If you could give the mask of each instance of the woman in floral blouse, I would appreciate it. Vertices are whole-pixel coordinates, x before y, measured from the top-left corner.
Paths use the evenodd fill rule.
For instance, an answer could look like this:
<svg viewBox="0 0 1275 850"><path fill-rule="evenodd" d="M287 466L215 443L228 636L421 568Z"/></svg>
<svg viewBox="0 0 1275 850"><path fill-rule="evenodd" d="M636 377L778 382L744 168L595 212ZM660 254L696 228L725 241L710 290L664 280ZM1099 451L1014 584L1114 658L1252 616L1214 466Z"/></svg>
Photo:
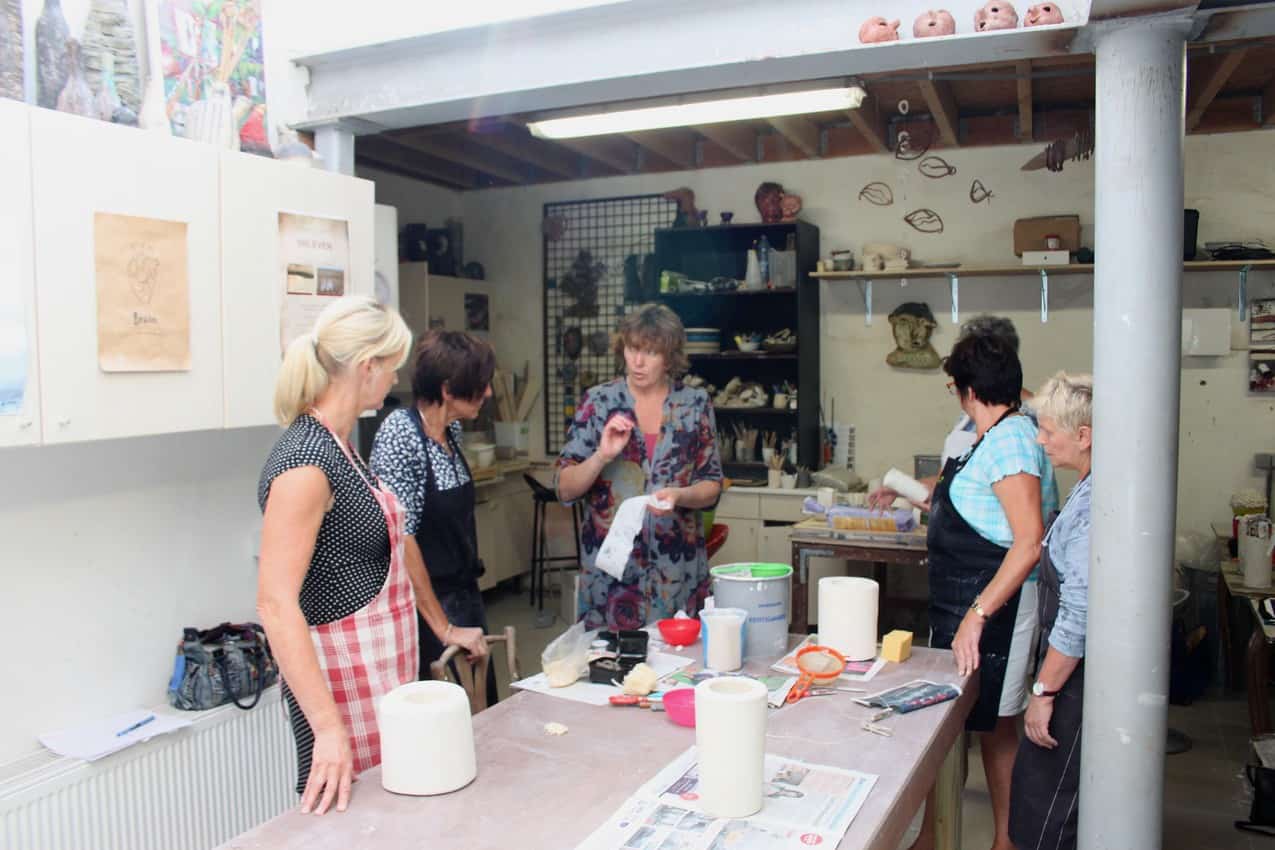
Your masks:
<svg viewBox="0 0 1275 850"><path fill-rule="evenodd" d="M578 614L588 628L638 628L681 610L695 616L709 590L709 574L700 510L714 507L720 495L722 478L714 414L707 393L679 382L689 365L684 351L685 331L678 316L665 306L651 304L624 318L619 327L614 347L617 359L623 358L625 376L589 389L582 399L557 466L556 489L563 503L585 499L585 521L581 531L583 561ZM649 508L620 582L595 567L595 559L619 506L627 498L649 493L669 508Z"/></svg>

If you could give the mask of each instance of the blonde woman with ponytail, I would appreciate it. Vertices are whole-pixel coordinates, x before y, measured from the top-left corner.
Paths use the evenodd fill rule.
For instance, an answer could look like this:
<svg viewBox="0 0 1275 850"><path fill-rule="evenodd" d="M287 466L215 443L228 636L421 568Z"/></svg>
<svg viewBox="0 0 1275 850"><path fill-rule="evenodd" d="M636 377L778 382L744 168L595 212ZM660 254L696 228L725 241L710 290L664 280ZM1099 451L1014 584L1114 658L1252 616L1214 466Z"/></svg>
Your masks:
<svg viewBox="0 0 1275 850"><path fill-rule="evenodd" d="M360 412L380 407L411 347L411 334L398 314L367 297L347 297L336 300L320 314L312 331L289 344L277 379L274 407L284 431L266 461L257 495L264 514L258 588L258 611L279 664L298 756L297 787L303 813L346 809L354 776L380 762L374 701L396 686L417 679L418 641L416 611L452 642L478 653L486 649L479 629L450 628L425 574L409 565L403 555L403 510L391 491L380 484L349 440Z"/></svg>

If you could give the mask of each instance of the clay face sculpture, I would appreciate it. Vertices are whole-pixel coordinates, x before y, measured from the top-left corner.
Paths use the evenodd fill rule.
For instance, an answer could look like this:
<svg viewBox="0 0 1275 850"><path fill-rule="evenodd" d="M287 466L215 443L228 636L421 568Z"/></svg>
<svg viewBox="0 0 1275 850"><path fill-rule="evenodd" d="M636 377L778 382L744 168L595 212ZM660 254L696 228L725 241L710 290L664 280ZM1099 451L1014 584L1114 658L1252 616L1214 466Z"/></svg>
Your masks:
<svg viewBox="0 0 1275 850"><path fill-rule="evenodd" d="M974 24L976 31L981 32L1016 28L1018 24L1018 17L1013 5L1005 0L990 0L975 13Z"/></svg>
<svg viewBox="0 0 1275 850"><path fill-rule="evenodd" d="M796 219L802 208L802 200L800 196L792 194L784 194L781 200L782 221L792 221Z"/></svg>
<svg viewBox="0 0 1275 850"><path fill-rule="evenodd" d="M928 305L918 302L908 302L901 305L888 315L896 346L895 350L888 354L886 360L889 365L900 368L915 369L937 369L941 359L929 340L937 324Z"/></svg>
<svg viewBox="0 0 1275 850"><path fill-rule="evenodd" d="M951 35L955 33L955 22L953 16L946 10L930 10L917 17L913 26L913 36L917 38L924 38Z"/></svg>
<svg viewBox="0 0 1275 850"><path fill-rule="evenodd" d="M763 223L777 223L783 219L782 203L784 196L783 188L780 184L772 182L762 182L755 192L755 202Z"/></svg>
<svg viewBox="0 0 1275 850"><path fill-rule="evenodd" d="M895 20L891 22L881 17L871 17L863 23L859 31L859 39L861 43L868 44L890 42L899 40L898 28L901 21Z"/></svg>
<svg viewBox="0 0 1275 850"><path fill-rule="evenodd" d="M1056 3L1042 3L1030 7L1023 21L1024 27L1040 26L1064 23L1063 15Z"/></svg>

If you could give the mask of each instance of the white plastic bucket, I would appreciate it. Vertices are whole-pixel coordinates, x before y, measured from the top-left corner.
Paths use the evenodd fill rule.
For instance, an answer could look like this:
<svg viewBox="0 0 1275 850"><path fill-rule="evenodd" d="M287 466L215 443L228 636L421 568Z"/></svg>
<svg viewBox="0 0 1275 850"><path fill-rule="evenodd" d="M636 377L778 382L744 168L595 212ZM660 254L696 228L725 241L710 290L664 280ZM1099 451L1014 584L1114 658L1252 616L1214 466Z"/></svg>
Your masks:
<svg viewBox="0 0 1275 850"><path fill-rule="evenodd" d="M715 603L718 607L740 608L747 612L748 618L745 624L744 658L767 658L778 660L787 648L790 608L792 567L786 564L738 563L716 567L711 570Z"/></svg>

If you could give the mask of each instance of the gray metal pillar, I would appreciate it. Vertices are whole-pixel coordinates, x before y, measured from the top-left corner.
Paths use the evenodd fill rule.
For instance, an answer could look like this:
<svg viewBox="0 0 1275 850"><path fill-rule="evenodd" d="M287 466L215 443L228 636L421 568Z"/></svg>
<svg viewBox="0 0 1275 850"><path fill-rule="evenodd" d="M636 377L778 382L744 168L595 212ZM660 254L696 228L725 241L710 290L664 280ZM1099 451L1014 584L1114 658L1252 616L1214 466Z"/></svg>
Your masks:
<svg viewBox="0 0 1275 850"><path fill-rule="evenodd" d="M355 136L352 131L338 124L333 124L320 127L315 131L315 149L323 161L325 169L342 174L354 176L354 166Z"/></svg>
<svg viewBox="0 0 1275 850"><path fill-rule="evenodd" d="M1186 21L1174 16L1112 25L1097 37L1095 192L1094 400L1093 499L1079 825L1079 850L1157 850L1161 845L1178 449L1183 218L1183 167Z"/></svg>

